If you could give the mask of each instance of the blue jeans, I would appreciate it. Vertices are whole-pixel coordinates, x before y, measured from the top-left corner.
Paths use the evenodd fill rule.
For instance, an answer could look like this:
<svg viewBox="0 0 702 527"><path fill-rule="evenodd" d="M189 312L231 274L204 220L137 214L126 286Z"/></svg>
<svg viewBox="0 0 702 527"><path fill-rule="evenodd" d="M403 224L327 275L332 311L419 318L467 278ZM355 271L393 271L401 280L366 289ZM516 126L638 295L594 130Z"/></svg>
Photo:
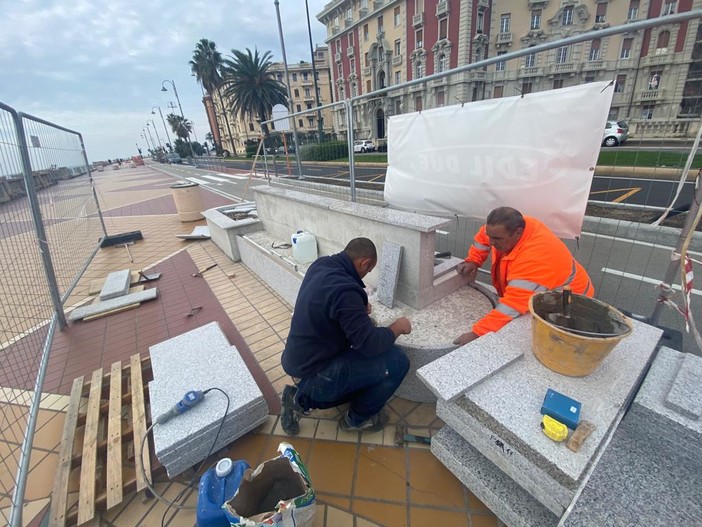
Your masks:
<svg viewBox="0 0 702 527"><path fill-rule="evenodd" d="M347 402L352 403L347 416L352 425L356 426L379 412L401 383L409 369L409 359L399 347L393 346L389 351L372 358L367 358L352 350L336 357L321 371L313 376L302 379L298 384L298 403L306 410L336 407Z"/></svg>

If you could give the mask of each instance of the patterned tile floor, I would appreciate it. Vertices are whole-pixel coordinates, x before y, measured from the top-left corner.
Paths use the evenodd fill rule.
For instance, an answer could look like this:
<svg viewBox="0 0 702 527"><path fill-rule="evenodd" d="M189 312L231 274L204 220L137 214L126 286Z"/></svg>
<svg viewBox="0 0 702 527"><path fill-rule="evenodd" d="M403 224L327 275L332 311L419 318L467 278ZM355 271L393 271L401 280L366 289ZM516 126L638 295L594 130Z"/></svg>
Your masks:
<svg viewBox="0 0 702 527"><path fill-rule="evenodd" d="M82 302L89 294L91 281L102 280L110 272L124 268L161 270L164 278L155 284L164 291L158 300L133 310L73 326L56 337L31 459L24 524L37 523L49 505L70 384L76 375L89 375L94 367L109 366L113 360L123 360L133 353L148 354L148 346L217 319L228 337L248 359L247 364L264 390L272 414L264 425L229 445L227 455L254 465L274 456L280 441L291 441L308 467L320 502L314 527L406 527L441 525L492 527L501 525L495 516L433 457L427 446L413 444L395 445L395 425L403 425L417 435L433 435L442 425L432 404L419 404L394 397L389 403L390 422L384 431L372 434L345 433L336 429L340 409L317 411L302 421L299 437L286 438L279 423L279 396L288 380L279 363L291 320L291 306L241 263L233 263L210 241L182 242L173 236L204 222L180 224L170 194L171 177L149 167L103 172L96 182L109 233L143 230L144 239L130 248L133 264L121 248L100 249L75 291L70 303ZM119 505L100 515L98 525L125 527L160 525L167 505L132 493ZM198 493L183 476L170 481L164 475L156 480L156 490L170 500L183 493L186 505L195 506ZM9 386L0 379L0 406L30 398L25 386ZM195 511L169 509L164 524L175 527L195 525ZM9 460L20 444L22 430L2 435L13 440L0 443L0 460ZM207 208L226 203L226 199L203 191ZM9 492L0 493L0 516L8 514ZM10 474L0 474L1 489L13 488ZM10 410L20 418L26 407L14 404ZM206 269L216 263L200 277L193 277L194 271ZM187 314L201 306L196 315Z"/></svg>

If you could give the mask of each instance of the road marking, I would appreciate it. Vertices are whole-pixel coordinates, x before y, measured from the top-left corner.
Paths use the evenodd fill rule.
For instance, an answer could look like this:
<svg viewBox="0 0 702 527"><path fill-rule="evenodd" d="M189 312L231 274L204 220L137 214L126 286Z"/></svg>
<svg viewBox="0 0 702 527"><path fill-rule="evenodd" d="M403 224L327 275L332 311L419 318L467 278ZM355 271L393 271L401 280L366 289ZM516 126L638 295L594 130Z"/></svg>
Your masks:
<svg viewBox="0 0 702 527"><path fill-rule="evenodd" d="M248 179L251 176L245 175L247 176L241 175L237 175L222 173L216 173L217 176L220 176L233 179L242 180Z"/></svg>
<svg viewBox="0 0 702 527"><path fill-rule="evenodd" d="M670 180L666 179L639 178L632 177L610 176L594 176L594 179L619 180L630 182L635 181L648 182L646 183L654 182L676 184L679 182L679 178ZM694 181L692 182L688 181L684 183L687 185L693 185Z"/></svg>
<svg viewBox="0 0 702 527"><path fill-rule="evenodd" d="M626 242L638 245L646 246L654 248L661 249L668 251L672 251L676 248L669 246L634 240L624 238L601 234L587 232L583 231L582 234L585 236L591 236L591 237L608 239L622 242ZM695 251L688 250L688 254L698 256L702 256L702 253Z"/></svg>
<svg viewBox="0 0 702 527"><path fill-rule="evenodd" d="M203 175L202 177L207 179L210 180L218 182L228 182L229 180L220 177L209 175Z"/></svg>
<svg viewBox="0 0 702 527"><path fill-rule="evenodd" d="M611 189L595 191L590 192L591 195L600 194L606 194L612 192L618 192L629 191L624 194L611 201L613 203L620 203L629 197L643 189L640 187L628 187L630 188L615 189Z"/></svg>
<svg viewBox="0 0 702 527"><path fill-rule="evenodd" d="M186 179L191 182L203 185L205 185L209 182L193 177L187 177Z"/></svg>
<svg viewBox="0 0 702 527"><path fill-rule="evenodd" d="M605 273L632 279L643 282L657 285L661 283L661 280L659 280L643 276L625 272L612 269L604 267L600 270ZM697 289L692 289L692 295L702 296L702 291ZM676 284L671 284L674 290L681 291L680 285Z"/></svg>
<svg viewBox="0 0 702 527"><path fill-rule="evenodd" d="M382 177L386 177L384 176L387 174L383 173L379 175L372 178L367 181L372 182L373 182Z"/></svg>

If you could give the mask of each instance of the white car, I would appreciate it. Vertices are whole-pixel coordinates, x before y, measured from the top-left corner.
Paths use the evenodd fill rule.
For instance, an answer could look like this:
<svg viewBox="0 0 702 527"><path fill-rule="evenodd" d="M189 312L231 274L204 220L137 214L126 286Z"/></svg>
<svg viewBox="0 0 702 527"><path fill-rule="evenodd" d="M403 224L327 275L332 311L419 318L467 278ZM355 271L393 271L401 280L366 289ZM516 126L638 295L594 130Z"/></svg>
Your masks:
<svg viewBox="0 0 702 527"><path fill-rule="evenodd" d="M360 140L354 142L354 153L362 153L375 151L376 147L372 140Z"/></svg>
<svg viewBox="0 0 702 527"><path fill-rule="evenodd" d="M629 131L628 125L623 121L607 121L606 123L602 141L602 145L609 147L617 146L623 143L628 139Z"/></svg>

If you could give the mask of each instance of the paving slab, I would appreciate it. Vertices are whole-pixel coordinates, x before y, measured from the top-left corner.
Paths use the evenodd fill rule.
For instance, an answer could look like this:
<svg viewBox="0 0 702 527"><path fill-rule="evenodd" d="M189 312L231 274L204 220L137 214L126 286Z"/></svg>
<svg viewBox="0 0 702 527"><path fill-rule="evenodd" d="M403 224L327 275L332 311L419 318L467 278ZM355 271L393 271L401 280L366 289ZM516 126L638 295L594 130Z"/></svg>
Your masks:
<svg viewBox="0 0 702 527"><path fill-rule="evenodd" d="M377 294L379 302L391 309L393 308L399 278L402 255L402 245L387 241L383 243L379 265L379 277L377 287Z"/></svg>
<svg viewBox="0 0 702 527"><path fill-rule="evenodd" d="M702 358L688 353L685 355L671 388L665 400L665 404L670 408L691 419L695 420L699 419L702 414Z"/></svg>
<svg viewBox="0 0 702 527"><path fill-rule="evenodd" d="M107 300L125 295L129 292L131 270L129 269L113 272L108 275L101 290L99 297L101 301Z"/></svg>
<svg viewBox="0 0 702 527"><path fill-rule="evenodd" d="M136 304L157 298L158 292L158 288L151 288L137 293L129 294L119 297L95 303L90 305L77 308L71 311L67 317L69 321L75 321L87 317L103 313L134 304Z"/></svg>

